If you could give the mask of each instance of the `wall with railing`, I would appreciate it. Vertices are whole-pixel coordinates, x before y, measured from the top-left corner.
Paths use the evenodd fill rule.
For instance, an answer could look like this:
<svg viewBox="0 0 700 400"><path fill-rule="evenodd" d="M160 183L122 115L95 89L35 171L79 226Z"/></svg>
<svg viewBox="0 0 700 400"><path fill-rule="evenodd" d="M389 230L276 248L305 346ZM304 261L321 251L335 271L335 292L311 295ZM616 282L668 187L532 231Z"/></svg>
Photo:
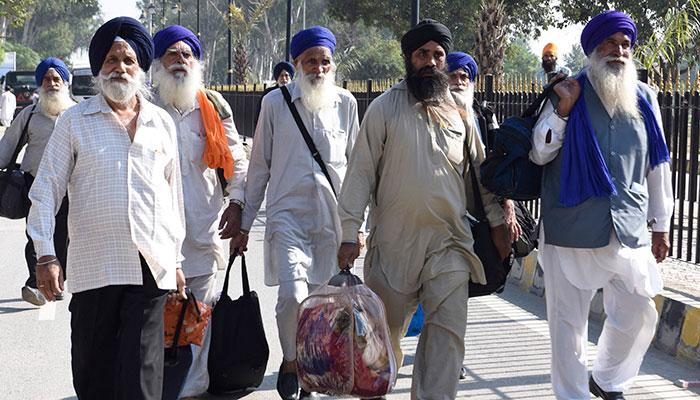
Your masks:
<svg viewBox="0 0 700 400"><path fill-rule="evenodd" d="M665 135L671 156L674 197L676 201L670 236L672 245L670 256L694 263L700 263L700 227L697 220L700 207L698 195L700 170L700 84L698 76L692 77L688 73L684 79L679 76L661 75L640 71L640 78L658 90L658 97ZM520 75L509 75L497 77L485 74L476 81L475 98L480 101L487 101L493 108L499 122L510 116L521 114L542 89L531 77ZM253 136L259 109L260 100L266 85L247 85L213 86L214 90L220 91L232 107L236 126L241 134L249 137ZM397 80L369 80L365 81L344 81L338 85L350 90L358 102L358 113L361 120L370 102L399 81ZM538 201L528 203L535 216L539 215Z"/></svg>

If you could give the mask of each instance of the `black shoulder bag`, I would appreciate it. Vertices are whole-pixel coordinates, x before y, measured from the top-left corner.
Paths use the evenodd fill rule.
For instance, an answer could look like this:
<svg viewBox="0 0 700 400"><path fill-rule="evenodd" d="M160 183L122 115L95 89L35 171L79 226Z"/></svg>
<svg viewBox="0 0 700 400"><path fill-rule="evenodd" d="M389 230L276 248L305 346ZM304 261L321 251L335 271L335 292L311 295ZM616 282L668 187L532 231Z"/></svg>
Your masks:
<svg viewBox="0 0 700 400"><path fill-rule="evenodd" d="M29 188L26 182L25 173L16 162L19 154L27 139L28 133L27 134L28 125L33 115L34 105L29 112L29 115L25 123L19 140L11 158L5 170L0 172L0 217L4 217L10 219L19 219L27 217L31 203L28 198L28 194Z"/></svg>
<svg viewBox="0 0 700 400"><path fill-rule="evenodd" d="M280 89L299 129L314 159L320 167L323 173L328 180L335 197L337 198L337 193L334 187L325 163L321 157L300 116L296 108L291 99L291 96L286 86L282 86Z"/></svg>
<svg viewBox="0 0 700 400"><path fill-rule="evenodd" d="M511 258L509 255L505 260L501 260L497 249L493 243L490 233L491 229L488 222L480 192L474 165L473 165L469 149L465 147L466 151L466 155L469 165L471 185L474 195L475 213L474 217L476 221L470 220L471 227L474 243L474 251L478 257L482 262L487 282L485 285L475 283L470 280L469 285L469 298L503 292L508 274L511 268Z"/></svg>
<svg viewBox="0 0 700 400"><path fill-rule="evenodd" d="M242 277L243 295L234 301L228 295L230 272L235 258L240 252L237 248L230 257L222 292L221 297L214 306L210 323L211 335L208 362L208 371L210 379L208 392L217 394L259 386L263 380L269 356L269 348L265 335L258 296L256 292L250 290L244 253L240 253L242 270Z"/></svg>

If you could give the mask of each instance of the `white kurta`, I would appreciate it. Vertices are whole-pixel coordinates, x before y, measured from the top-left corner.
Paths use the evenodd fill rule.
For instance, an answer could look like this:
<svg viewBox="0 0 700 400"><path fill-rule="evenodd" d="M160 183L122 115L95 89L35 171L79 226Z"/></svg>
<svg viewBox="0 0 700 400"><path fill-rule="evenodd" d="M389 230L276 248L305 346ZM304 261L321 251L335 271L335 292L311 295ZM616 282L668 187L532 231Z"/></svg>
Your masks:
<svg viewBox="0 0 700 400"><path fill-rule="evenodd" d="M279 89L275 89L263 98L252 151L245 190L246 206L243 212L242 229L250 230L267 190L265 248L265 284L276 285L281 281L304 279L311 284L324 284L337 269L337 251L340 241L340 225L337 213L337 201L328 181L312 156ZM333 107L310 113L302 103L298 86L294 82L286 86L289 90L293 101L330 174L335 189L339 194L351 150L359 128L356 99L346 90L338 88Z"/></svg>
<svg viewBox="0 0 700 400"><path fill-rule="evenodd" d="M221 184L215 170L208 167L203 161L203 157L206 145L206 134L198 101L195 97L193 106L181 113L172 106L163 106L159 99L156 104L164 108L173 119L177 132L182 180L186 227L186 234L182 249L183 257L182 268L186 278L215 273L217 268L224 268L226 257L224 253L222 241L218 234L218 225L224 209L224 201ZM232 118L222 120L229 147L235 162L233 175L228 179L227 188L229 199L244 200L243 192L248 164L247 158Z"/></svg>
<svg viewBox="0 0 700 400"><path fill-rule="evenodd" d="M9 127L12 121L16 107L16 98L14 94L9 91L5 91L0 97L0 121L4 127Z"/></svg>

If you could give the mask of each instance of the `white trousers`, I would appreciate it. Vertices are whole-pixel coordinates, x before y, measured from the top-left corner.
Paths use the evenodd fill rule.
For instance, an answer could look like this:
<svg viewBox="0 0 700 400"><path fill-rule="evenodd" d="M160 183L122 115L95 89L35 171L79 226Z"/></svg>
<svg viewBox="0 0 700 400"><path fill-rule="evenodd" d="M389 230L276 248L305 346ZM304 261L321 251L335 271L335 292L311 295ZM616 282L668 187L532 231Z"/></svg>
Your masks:
<svg viewBox="0 0 700 400"><path fill-rule="evenodd" d="M297 317L298 308L302 301L314 290L320 286L307 283L303 278L298 280L280 281L278 292L278 298L276 308L276 315L279 337L283 353L284 360L288 361L292 361L296 359L296 335L298 322Z"/></svg>
<svg viewBox="0 0 700 400"><path fill-rule="evenodd" d="M208 356L211 334L208 326L204 331L202 346L191 345L192 353L192 362L181 393L181 397L185 397L196 396L205 393L209 385L208 366ZM186 283L198 301L211 306L215 300L216 292L215 288L216 280L216 273L200 276L185 279Z"/></svg>
<svg viewBox="0 0 700 400"><path fill-rule="evenodd" d="M558 258L554 252L548 251L545 244L538 256L544 271L547 311L551 340L551 376L553 389L557 399L590 399L588 384L587 365L588 320L590 303L596 291L579 289L568 281L562 271ZM604 308L607 315L598 343L598 350L592 373L594 379L604 391L624 391L630 387L639 370L643 358L654 335L657 319L657 313L652 299L629 291L620 278L615 275L603 285ZM586 269L585 265L579 267Z"/></svg>
<svg viewBox="0 0 700 400"><path fill-rule="evenodd" d="M464 358L464 336L466 331L469 272L464 260L464 256L454 251L446 250L430 258L424 268L434 267L433 263L456 263L464 266L463 271L452 271L441 273L424 282L417 292L408 294L401 293L392 289L385 275L378 265L365 264L364 274L365 282L382 300L386 309L392 347L395 355L398 368L402 366L403 354L400 344L401 340L405 335L413 315L420 301L424 310L424 323L419 339L414 361L411 391L411 399L430 400L450 400L456 397L459 381L459 374Z"/></svg>

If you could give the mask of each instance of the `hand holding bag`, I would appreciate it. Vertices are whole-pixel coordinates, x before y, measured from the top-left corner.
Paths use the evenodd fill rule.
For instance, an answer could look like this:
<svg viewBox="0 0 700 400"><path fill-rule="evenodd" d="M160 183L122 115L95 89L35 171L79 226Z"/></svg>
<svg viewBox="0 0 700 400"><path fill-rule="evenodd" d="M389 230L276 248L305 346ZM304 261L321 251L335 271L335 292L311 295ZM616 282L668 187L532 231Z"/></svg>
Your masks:
<svg viewBox="0 0 700 400"><path fill-rule="evenodd" d="M28 193L29 189L25 177L25 173L16 162L19 154L27 139L27 127L33 115L34 106L33 106L25 123L19 140L11 158L5 170L0 172L0 217L4 217L10 219L19 219L27 217L31 203L28 198Z"/></svg>
<svg viewBox="0 0 700 400"><path fill-rule="evenodd" d="M165 348L173 347L173 343L177 340L177 346L185 346L191 344L201 346L205 329L211 318L211 307L196 300L194 295L188 287L186 290L187 300L180 300L176 298L169 299L166 303L164 311L165 339Z"/></svg>
<svg viewBox="0 0 700 400"><path fill-rule="evenodd" d="M222 393L259 386L263 380L269 356L269 349L265 334L257 292L250 290L244 253L240 253L242 269L242 277L243 295L234 301L228 295L230 271L236 256L239 252L237 248L230 257L222 293L212 312L211 338L208 361L208 369L210 381L208 391L212 393Z"/></svg>

